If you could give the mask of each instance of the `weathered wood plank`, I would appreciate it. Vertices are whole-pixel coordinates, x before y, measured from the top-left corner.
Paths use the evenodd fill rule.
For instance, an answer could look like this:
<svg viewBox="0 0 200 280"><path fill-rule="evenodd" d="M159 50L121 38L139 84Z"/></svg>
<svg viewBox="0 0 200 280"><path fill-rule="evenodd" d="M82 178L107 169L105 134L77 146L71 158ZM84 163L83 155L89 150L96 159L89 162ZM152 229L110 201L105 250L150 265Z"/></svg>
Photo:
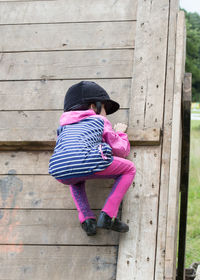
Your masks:
<svg viewBox="0 0 200 280"><path fill-rule="evenodd" d="M119 251L117 269L117 279L153 279L154 273L155 260L156 240L157 222L158 204L160 171L160 165L161 147L139 147L135 148L131 148L131 152L129 159L135 163L136 169L136 175L132 189L131 187L124 199L122 213L122 219L129 224L130 229L128 233L120 236Z"/></svg>
<svg viewBox="0 0 200 280"><path fill-rule="evenodd" d="M0 110L63 110L64 98L66 92L69 87L76 83L80 82L82 80L42 80L40 81L6 81L0 83ZM131 87L131 79L102 79L98 80L92 80L104 88L109 94L110 98L114 100L120 104L120 108L129 108L129 99Z"/></svg>
<svg viewBox="0 0 200 280"><path fill-rule="evenodd" d="M55 147L56 135L56 130L59 124L59 119L62 113L61 111L12 111L8 113L7 111L0 111L0 118L2 123L0 133L0 150L16 149L20 149L25 148L29 150L51 150ZM155 128L153 129L143 130L129 129L127 132L129 136L131 143L135 145L160 145L160 129ZM127 123L128 110L121 110L108 117L113 124L119 122Z"/></svg>
<svg viewBox="0 0 200 280"><path fill-rule="evenodd" d="M7 175L0 176L0 207L5 209L9 208L38 209L77 209L72 198L68 185L61 184L51 176L37 175L24 175L11 174ZM90 205L91 209L100 209L102 208L114 182L114 179L104 179L100 180L88 180L86 183L86 191ZM24 159L24 154L18 158L22 163ZM46 158L46 166L48 166L48 158ZM26 173L26 166L23 167ZM36 162L33 160L33 166ZM95 194L95 200L94 197L94 192ZM13 168L15 168L13 163ZM9 156L6 158L9 159ZM40 165L40 162L37 164Z"/></svg>
<svg viewBox="0 0 200 280"><path fill-rule="evenodd" d="M162 154L161 165L161 176L160 189L159 206L158 221L157 244L156 254L155 275L155 280L163 280L165 277L165 262L166 240L167 213L168 203L169 170L170 166L171 133L172 121L173 106L174 84L175 55L176 47L176 33L177 17L177 13L179 9L179 2L180 1L176 0L170 3L169 29L168 40L166 74L165 98L163 134Z"/></svg>
<svg viewBox="0 0 200 280"><path fill-rule="evenodd" d="M74 51L33 52L19 53L2 53L0 60L0 80L28 80L41 79L43 80L48 79L84 79L107 78L128 78L132 76L133 53L133 49L124 49L116 50L96 50Z"/></svg>
<svg viewBox="0 0 200 280"><path fill-rule="evenodd" d="M46 245L50 244L75 245L118 245L119 233L98 228L96 236L92 238L86 235L86 234L81 227L78 217L78 212L75 210L19 210L15 209L9 210L0 210L1 219L0 222L0 244L35 244ZM95 214L98 218L99 211L94 211Z"/></svg>
<svg viewBox="0 0 200 280"><path fill-rule="evenodd" d="M15 142L22 141L26 142L31 141L38 141L42 142L49 141L55 141L57 136L56 130L59 125L59 121L62 111L10 111L12 112L1 111L0 114L1 125L0 136L0 142L3 144L7 142ZM113 124L119 122L128 123L128 110L120 110L108 117L108 118Z"/></svg>
<svg viewBox="0 0 200 280"><path fill-rule="evenodd" d="M164 92L166 69L166 60L168 28L169 4L169 0L164 0L160 1L139 1L138 8L136 28L135 45L133 69L132 89L131 100L131 107L129 119L129 126L131 127L143 129L143 128L162 127L163 119Z"/></svg>
<svg viewBox="0 0 200 280"><path fill-rule="evenodd" d="M178 214L180 179L180 170L181 148L181 106L182 84L185 66L185 62L184 60L185 56L184 52L185 48L185 19L183 11L179 11L178 16L177 22L176 45L176 52L175 75L173 109L172 135L170 164L169 185L169 195L168 206L167 221L166 244L165 274L165 279L170 280L175 279L176 275L176 257L177 245L178 223Z"/></svg>
<svg viewBox="0 0 200 280"><path fill-rule="evenodd" d="M53 280L64 280L68 279L72 280L76 280L80 279L80 274L82 280L90 280L94 279L94 274L96 280L104 280L115 279L115 275L117 252L117 248L114 246L105 247L101 246L82 246L25 246L21 245L17 246L11 245L0 245L1 270L0 273L1 279L12 280L33 280L37 279L44 280L50 279Z"/></svg>
<svg viewBox="0 0 200 280"><path fill-rule="evenodd" d="M35 151L39 150L42 151L49 151L53 150L56 144L56 140L49 140L47 137L46 140L26 140L6 141L0 141L0 151L14 151L18 150ZM128 130L128 137L131 145L136 146L155 146L160 145L161 137L161 133L160 129L159 129L153 128L155 129L141 130L131 130L133 129ZM38 139L40 138L38 135ZM47 130L48 132L48 127ZM29 132L28 135L29 137Z"/></svg>
<svg viewBox="0 0 200 280"><path fill-rule="evenodd" d="M157 128L143 129L144 130L130 128L129 130L128 128L127 135L128 133L130 143L134 145L141 145L145 146L152 145L158 145L160 144L161 136L161 130Z"/></svg>
<svg viewBox="0 0 200 280"><path fill-rule="evenodd" d="M5 175L10 174L18 174L33 175L37 174L42 175L47 175L48 173L48 163L50 158L52 154L52 152L13 152L7 151L9 152L1 152L0 155L0 167L1 165L0 173Z"/></svg>
<svg viewBox="0 0 200 280"><path fill-rule="evenodd" d="M132 90L130 102L129 127L135 129L161 128L163 123L163 111L166 63L166 59L168 32L169 0L163 0L161 1L142 1L138 3L134 58L133 67ZM142 168L139 174L140 178L136 176L135 183L139 190L138 198L133 189L131 189L123 204L123 208L122 215L125 220L128 219L136 231L130 234L129 238L120 237L119 252L117 268L117 279L154 279L154 274L156 258L156 254L157 215L159 210L158 203L159 196L161 147L152 147L143 149L143 157L136 162L136 168ZM150 192L154 193L149 200L142 199ZM132 148L131 160L134 160L134 152ZM151 240L147 247L147 240ZM145 169L143 164L147 164ZM156 154L156 159L153 158Z"/></svg>
<svg viewBox="0 0 200 280"><path fill-rule="evenodd" d="M0 3L4 2L2 3L9 2L30 2L43 1L43 2L56 1L54 0L0 0Z"/></svg>
<svg viewBox="0 0 200 280"><path fill-rule="evenodd" d="M52 24L18 25L0 25L0 37L5 39L0 42L1 52L24 51L47 51L58 50L93 49L132 48L134 47L135 27L135 21L129 21L127 22L106 22L74 23Z"/></svg>
<svg viewBox="0 0 200 280"><path fill-rule="evenodd" d="M85 3L79 0L58 0L56 1L39 1L29 2L25 1L21 2L4 2L0 3L0 24L8 24L31 23L44 23L67 22L97 21L132 20L136 20L136 9L137 1L127 0L119 0L117 1L113 0L109 1L103 0L99 2L98 0L90 0Z"/></svg>

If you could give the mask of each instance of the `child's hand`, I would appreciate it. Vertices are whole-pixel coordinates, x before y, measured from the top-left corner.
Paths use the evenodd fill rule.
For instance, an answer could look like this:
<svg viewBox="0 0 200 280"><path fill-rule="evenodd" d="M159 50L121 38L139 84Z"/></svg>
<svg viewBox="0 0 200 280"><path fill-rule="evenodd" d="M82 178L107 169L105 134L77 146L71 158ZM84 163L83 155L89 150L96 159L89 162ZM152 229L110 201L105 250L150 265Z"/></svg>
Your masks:
<svg viewBox="0 0 200 280"><path fill-rule="evenodd" d="M122 123L118 123L114 125L114 129L117 133L117 131L125 133L127 131L127 127L128 127L126 124Z"/></svg>

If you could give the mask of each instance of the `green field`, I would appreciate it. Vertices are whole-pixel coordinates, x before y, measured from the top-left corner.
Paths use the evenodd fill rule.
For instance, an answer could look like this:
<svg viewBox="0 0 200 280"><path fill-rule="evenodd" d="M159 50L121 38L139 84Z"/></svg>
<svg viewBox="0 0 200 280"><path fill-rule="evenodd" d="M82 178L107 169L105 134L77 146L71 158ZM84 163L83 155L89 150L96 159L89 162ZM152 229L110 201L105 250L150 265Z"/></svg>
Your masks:
<svg viewBox="0 0 200 280"><path fill-rule="evenodd" d="M191 125L190 160L190 168L189 191L188 212L187 229L187 233L186 254L186 267L188 267L194 262L200 262L200 121L196 120L192 120Z"/></svg>

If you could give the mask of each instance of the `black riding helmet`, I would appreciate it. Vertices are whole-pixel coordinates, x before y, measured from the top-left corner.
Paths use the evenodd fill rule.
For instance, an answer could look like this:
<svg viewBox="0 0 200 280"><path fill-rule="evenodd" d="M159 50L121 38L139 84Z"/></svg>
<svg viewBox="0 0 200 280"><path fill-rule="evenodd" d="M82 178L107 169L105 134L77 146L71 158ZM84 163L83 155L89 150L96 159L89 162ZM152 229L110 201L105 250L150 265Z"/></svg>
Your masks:
<svg viewBox="0 0 200 280"><path fill-rule="evenodd" d="M81 108L81 105L94 103L98 105L99 108L99 102L103 103L105 107L105 110L107 115L111 114L115 112L119 109L120 105L116 102L110 99L110 98L107 92L100 86L96 83L91 81L82 81L78 83L73 85L67 90L64 101L64 112L79 109Z"/></svg>

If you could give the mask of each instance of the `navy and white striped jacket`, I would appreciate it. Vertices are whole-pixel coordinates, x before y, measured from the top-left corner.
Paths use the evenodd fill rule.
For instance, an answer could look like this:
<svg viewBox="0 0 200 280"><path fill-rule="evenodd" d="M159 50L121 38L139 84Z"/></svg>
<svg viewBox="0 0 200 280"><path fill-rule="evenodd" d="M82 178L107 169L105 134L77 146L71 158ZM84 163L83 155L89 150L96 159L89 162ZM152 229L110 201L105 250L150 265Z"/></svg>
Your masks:
<svg viewBox="0 0 200 280"><path fill-rule="evenodd" d="M112 149L106 142L102 143L102 137L104 126L104 121L99 118L89 117L84 119L79 122L63 126L58 129L58 136L55 149L53 154L50 160L49 167L49 173L57 179L63 179L75 177L85 176L95 173L93 172L101 171L111 164L113 159L112 154Z"/></svg>
<svg viewBox="0 0 200 280"><path fill-rule="evenodd" d="M66 179L90 175L98 171L101 171L108 167L113 161L113 155L116 155L124 157L130 152L130 146L127 135L124 133L114 131L110 122L105 117L98 115L91 109L83 111L71 111L63 113L60 120L60 126L57 131L57 139L55 148L49 162L49 173L57 179Z"/></svg>

